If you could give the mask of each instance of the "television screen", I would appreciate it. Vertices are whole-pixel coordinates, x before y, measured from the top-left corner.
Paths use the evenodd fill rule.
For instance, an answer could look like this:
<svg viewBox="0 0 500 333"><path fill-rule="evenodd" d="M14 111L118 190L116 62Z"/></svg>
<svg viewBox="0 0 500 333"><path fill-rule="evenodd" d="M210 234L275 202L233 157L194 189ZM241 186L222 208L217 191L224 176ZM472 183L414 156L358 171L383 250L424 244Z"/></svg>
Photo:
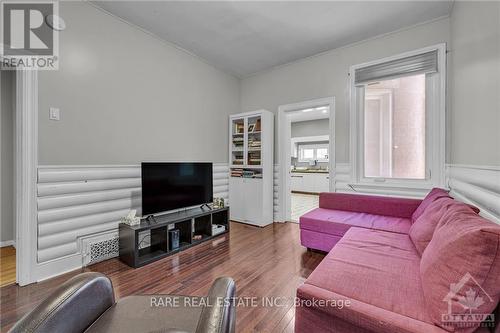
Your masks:
<svg viewBox="0 0 500 333"><path fill-rule="evenodd" d="M186 163L167 162L163 163L141 163L142 192L142 216L157 213L213 202L213 180L212 163Z"/></svg>

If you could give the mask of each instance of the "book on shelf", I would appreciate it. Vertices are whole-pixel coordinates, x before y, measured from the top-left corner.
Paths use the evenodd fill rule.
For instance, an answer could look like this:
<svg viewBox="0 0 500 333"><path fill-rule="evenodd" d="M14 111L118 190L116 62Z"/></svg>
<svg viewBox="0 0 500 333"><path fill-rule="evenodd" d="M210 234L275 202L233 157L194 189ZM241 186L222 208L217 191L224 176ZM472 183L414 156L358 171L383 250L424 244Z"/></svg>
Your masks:
<svg viewBox="0 0 500 333"><path fill-rule="evenodd" d="M243 169L231 169L231 177L241 177L243 174Z"/></svg>
<svg viewBox="0 0 500 333"><path fill-rule="evenodd" d="M235 133L233 134L243 134L244 132L244 123L235 123Z"/></svg>
<svg viewBox="0 0 500 333"><path fill-rule="evenodd" d="M255 124L255 128L254 131L256 132L260 132L261 130L261 120L260 118L258 119L257 120Z"/></svg>
<svg viewBox="0 0 500 333"><path fill-rule="evenodd" d="M248 143L248 147L251 148L261 148L261 141L249 141Z"/></svg>
<svg viewBox="0 0 500 333"><path fill-rule="evenodd" d="M248 154L250 159L254 158L252 159L260 159L261 157L261 152L259 151L250 151Z"/></svg>
<svg viewBox="0 0 500 333"><path fill-rule="evenodd" d="M257 178L262 179L262 171L260 170L247 169L239 168L232 168L231 171L231 177L246 178Z"/></svg>

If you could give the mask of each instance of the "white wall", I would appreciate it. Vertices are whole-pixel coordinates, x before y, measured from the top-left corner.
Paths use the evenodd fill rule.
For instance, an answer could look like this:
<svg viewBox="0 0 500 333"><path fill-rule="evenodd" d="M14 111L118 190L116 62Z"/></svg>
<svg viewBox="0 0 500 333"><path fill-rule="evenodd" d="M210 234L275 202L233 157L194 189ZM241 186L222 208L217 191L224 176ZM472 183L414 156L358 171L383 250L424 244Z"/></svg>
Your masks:
<svg viewBox="0 0 500 333"><path fill-rule="evenodd" d="M329 119L315 119L317 120L312 120L296 122L291 122L291 138L298 137L316 136L323 135L329 135Z"/></svg>
<svg viewBox="0 0 500 333"><path fill-rule="evenodd" d="M60 2L60 12L68 28L60 33L60 62L58 71L42 71L39 76L39 165L81 164L135 164L144 160L180 160L227 162L227 130L228 114L239 112L239 80L168 44L83 2ZM49 121L48 116L50 106L61 108L61 121Z"/></svg>
<svg viewBox="0 0 500 333"><path fill-rule="evenodd" d="M15 71L0 71L1 101L0 126L0 157L1 161L0 172L0 184L1 188L0 199L0 242L13 241L15 237L14 208L13 196L14 186L13 178L14 176L14 133L15 87Z"/></svg>
<svg viewBox="0 0 500 333"><path fill-rule="evenodd" d="M455 164L495 166L500 166L500 16L500 2L471 2L455 1L451 17L451 107L450 135L451 139L451 163Z"/></svg>
<svg viewBox="0 0 500 333"><path fill-rule="evenodd" d="M439 20L345 47L329 51L325 53L266 71L242 80L241 85L241 110L246 111L263 108L277 113L278 105L304 101L329 96L336 96L336 162L348 162L349 158L348 144L349 138L348 93L349 95L348 75L349 67L353 65L444 42L450 42L450 25L449 18ZM276 148L275 159L277 158L279 147Z"/></svg>

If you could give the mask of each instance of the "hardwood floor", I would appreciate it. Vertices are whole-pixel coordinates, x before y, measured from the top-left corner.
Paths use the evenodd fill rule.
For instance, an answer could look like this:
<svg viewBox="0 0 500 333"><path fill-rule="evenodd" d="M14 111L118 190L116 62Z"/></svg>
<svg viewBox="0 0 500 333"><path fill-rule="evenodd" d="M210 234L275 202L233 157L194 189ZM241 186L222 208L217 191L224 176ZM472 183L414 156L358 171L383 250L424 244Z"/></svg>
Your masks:
<svg viewBox="0 0 500 333"><path fill-rule="evenodd" d="M94 271L103 273L111 278L117 299L134 294L158 294L205 295L214 279L220 276L230 276L236 280L237 293L238 297L277 297L281 306L237 307L236 332L293 332L294 318L293 298L298 285L304 281L325 256L315 252L308 252L300 245L298 224L293 223L275 224L264 228L260 228L232 222L230 235L224 235L209 242L204 243L141 268L133 269L114 258L67 274L25 287L14 285L0 288L0 328L3 333L23 315L34 307L56 287L66 280L82 271ZM285 296L289 302L282 302Z"/></svg>
<svg viewBox="0 0 500 333"><path fill-rule="evenodd" d="M16 282L16 249L12 246L8 246L0 248L0 287L12 284Z"/></svg>

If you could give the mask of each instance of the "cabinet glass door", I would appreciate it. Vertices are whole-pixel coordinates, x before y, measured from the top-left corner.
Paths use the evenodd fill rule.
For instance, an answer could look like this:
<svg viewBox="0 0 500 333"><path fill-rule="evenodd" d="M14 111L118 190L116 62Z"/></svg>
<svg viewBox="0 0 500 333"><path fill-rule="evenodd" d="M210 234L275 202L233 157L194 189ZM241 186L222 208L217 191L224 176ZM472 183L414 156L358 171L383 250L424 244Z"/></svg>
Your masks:
<svg viewBox="0 0 500 333"><path fill-rule="evenodd" d="M262 128L261 116L253 116L248 118L247 127L247 164L250 166L260 166L262 163L262 156L261 152L262 148L262 142L261 138Z"/></svg>
<svg viewBox="0 0 500 333"><path fill-rule="evenodd" d="M245 163L244 157L245 131L245 118L240 118L238 119L233 119L231 127L232 128L231 133L231 165L239 165L243 166Z"/></svg>

